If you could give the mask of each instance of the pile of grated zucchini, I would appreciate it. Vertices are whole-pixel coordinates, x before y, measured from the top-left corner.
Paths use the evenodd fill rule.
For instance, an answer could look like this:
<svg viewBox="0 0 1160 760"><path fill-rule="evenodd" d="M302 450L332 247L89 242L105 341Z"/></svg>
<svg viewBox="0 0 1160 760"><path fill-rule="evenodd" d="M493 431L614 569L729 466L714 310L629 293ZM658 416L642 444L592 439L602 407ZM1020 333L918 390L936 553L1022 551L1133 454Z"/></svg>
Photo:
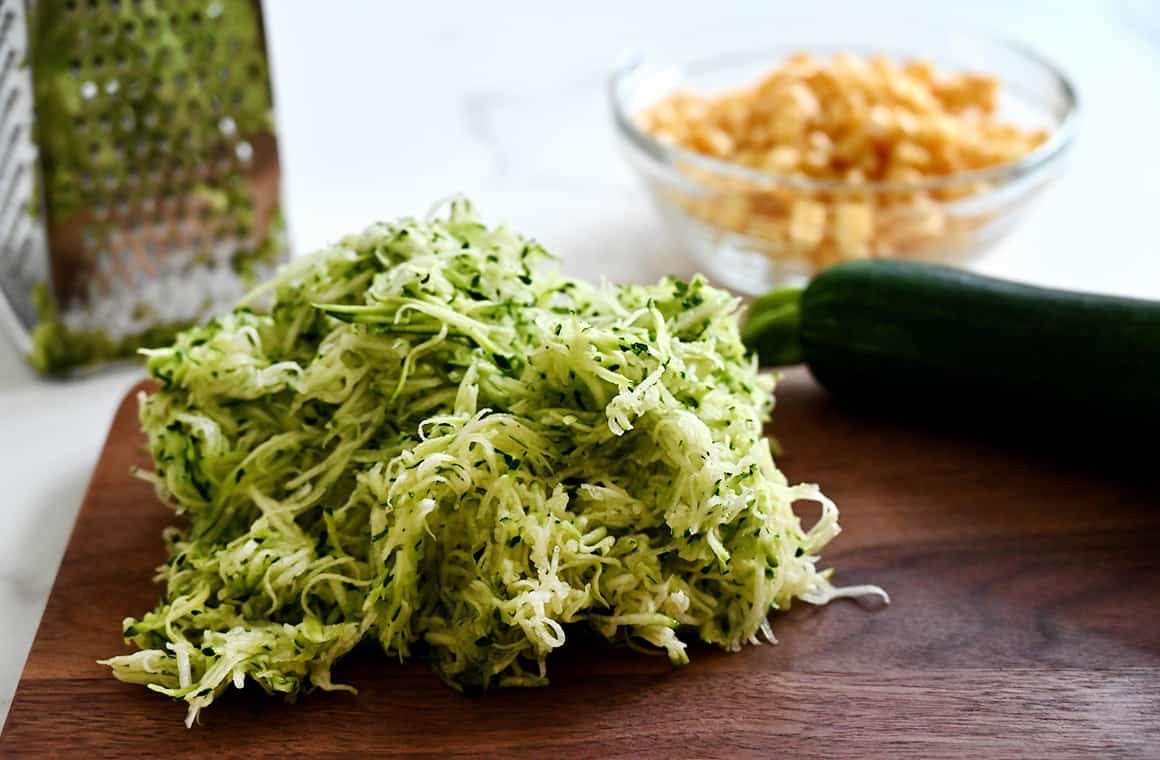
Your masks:
<svg viewBox="0 0 1160 760"><path fill-rule="evenodd" d="M665 652L675 665L687 662L686 641L693 637L728 650L773 637L766 616L798 599L815 604L875 588L835 589L816 566L819 550L838 533L837 510L813 485L790 486L776 468L762 431L773 402L773 378L760 375L738 338L737 299L703 282L666 279L653 286L592 285L559 275L541 246L504 227L487 228L466 201L455 201L444 219L379 224L291 265L246 301L273 303L260 312L247 306L180 335L171 347L144 351L160 390L141 399L141 418L156 470L144 474L187 521L166 533L170 560L159 571L167 589L157 609L124 624L124 636L140 650L104 661L117 676L189 703L188 722L230 686L251 681L290 698L310 689L351 689L330 680L333 664L361 641L375 641L392 658L422 657L455 689L545 684L547 656L564 644L569 626L582 626L611 641ZM792 511L797 499L821 503L821 519L807 532Z"/></svg>

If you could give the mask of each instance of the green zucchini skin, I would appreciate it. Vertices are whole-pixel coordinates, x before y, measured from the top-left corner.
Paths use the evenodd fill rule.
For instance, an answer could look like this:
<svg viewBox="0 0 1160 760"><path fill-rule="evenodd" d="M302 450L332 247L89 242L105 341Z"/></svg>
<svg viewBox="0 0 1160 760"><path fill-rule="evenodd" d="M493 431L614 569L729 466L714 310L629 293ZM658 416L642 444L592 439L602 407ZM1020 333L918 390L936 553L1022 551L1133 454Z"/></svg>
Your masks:
<svg viewBox="0 0 1160 760"><path fill-rule="evenodd" d="M957 269L888 260L875 260L838 265L819 274L802 293L800 320L801 355L814 377L835 395L937 402L942 408L976 407L997 401L1048 410L1061 416L1097 414L1154 425L1160 418L1160 302L1045 289L987 277Z"/></svg>

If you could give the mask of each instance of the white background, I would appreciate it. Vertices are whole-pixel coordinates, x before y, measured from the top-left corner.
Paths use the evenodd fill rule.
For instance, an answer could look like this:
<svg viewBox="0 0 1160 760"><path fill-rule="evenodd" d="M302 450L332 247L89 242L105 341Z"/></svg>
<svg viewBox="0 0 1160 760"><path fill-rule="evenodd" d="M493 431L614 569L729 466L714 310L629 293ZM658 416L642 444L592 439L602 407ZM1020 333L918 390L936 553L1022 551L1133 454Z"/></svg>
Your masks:
<svg viewBox="0 0 1160 760"><path fill-rule="evenodd" d="M686 268L612 145L602 85L619 52L642 44L689 45L701 50L747 47L776 32L781 14L823 14L839 23L853 11L900 19L940 17L940 2L813 4L772 2L413 3L298 0L267 0L267 22L273 60L285 182L284 197L296 251L313 249L377 219L425 212L434 199L465 191L491 219L507 219L565 257L566 267L583 276L637 281ZM1160 152L1160 28L1149 0L1104 4L1063 1L953 4L957 18L1023 40L1063 65L1077 81L1085 102L1085 116L1071 171L1002 246L977 266L984 271L1043 284L1160 298ZM112 413L139 373L123 369L68 383L39 380L0 337L0 716L4 716ZM1157 37L1151 42L1142 15L1150 13Z"/></svg>

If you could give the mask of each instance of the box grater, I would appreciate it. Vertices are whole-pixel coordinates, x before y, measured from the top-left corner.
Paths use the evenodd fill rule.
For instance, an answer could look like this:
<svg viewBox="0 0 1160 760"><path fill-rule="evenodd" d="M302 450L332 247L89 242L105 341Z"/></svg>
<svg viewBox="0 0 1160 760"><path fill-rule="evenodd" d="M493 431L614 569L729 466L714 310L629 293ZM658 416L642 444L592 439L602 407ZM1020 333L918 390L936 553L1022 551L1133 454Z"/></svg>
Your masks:
<svg viewBox="0 0 1160 760"><path fill-rule="evenodd" d="M267 275L286 250L279 200L279 167L261 6L259 0L0 0L0 318L36 368L55 374L133 354L135 348L167 342L178 328L232 305L254 278Z"/></svg>

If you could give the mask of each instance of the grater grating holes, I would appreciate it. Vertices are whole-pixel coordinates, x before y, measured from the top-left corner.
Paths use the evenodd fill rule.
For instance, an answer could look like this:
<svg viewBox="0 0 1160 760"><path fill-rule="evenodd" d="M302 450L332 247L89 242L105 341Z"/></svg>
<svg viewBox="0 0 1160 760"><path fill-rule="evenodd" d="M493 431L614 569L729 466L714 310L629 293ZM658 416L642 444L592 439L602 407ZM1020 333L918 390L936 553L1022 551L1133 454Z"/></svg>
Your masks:
<svg viewBox="0 0 1160 760"><path fill-rule="evenodd" d="M12 127L0 153L0 178L6 176L10 165L18 151L21 139L24 132L24 126L19 123L15 123Z"/></svg>
<svg viewBox="0 0 1160 760"><path fill-rule="evenodd" d="M16 60L16 50L10 47L5 51L3 62L0 66L0 80L7 80L14 68Z"/></svg>
<svg viewBox="0 0 1160 760"><path fill-rule="evenodd" d="M0 0L0 31L25 28L23 11L30 6L43 12L46 56L35 55L32 69L48 74L44 80L75 88L67 98L46 94L46 112L62 114L73 129L36 134L45 141L48 212L41 222L18 212L31 208L26 196L38 166L26 154L30 108L23 108L7 83L24 58L7 34L0 41L0 236L10 238L1 254L30 249L25 229L46 224L54 239L54 278L64 323L70 328L97 326L114 338L132 333L149 312L167 321L188 319L213 300L226 303L239 294L239 283L231 265L235 251L267 251L280 227L270 195L270 177L277 184L276 155L270 153L269 97L259 4L245 0ZM251 176L255 161L254 136L262 137L262 171ZM243 128L224 127L235 116L245 116ZM200 284L216 289L182 298ZM158 307L154 310L133 302L140 295ZM8 276L9 261L0 257L0 275ZM258 212L258 231L248 215ZM247 267L258 263L247 258L237 263ZM135 290L148 283L146 296ZM26 118L10 118L14 109ZM6 292L11 280L0 280Z"/></svg>

